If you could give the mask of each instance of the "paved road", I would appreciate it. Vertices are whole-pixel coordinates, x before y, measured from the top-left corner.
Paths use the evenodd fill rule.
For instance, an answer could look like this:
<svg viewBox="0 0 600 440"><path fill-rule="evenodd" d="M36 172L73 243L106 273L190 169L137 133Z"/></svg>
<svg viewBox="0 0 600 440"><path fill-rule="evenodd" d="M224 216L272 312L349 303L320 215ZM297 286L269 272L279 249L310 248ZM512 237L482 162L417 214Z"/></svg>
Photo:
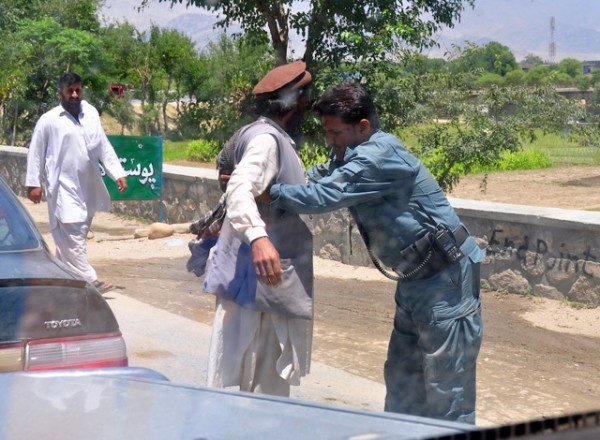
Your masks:
<svg viewBox="0 0 600 440"><path fill-rule="evenodd" d="M201 280L184 270L188 254L187 243L190 237L185 235L156 240L132 240L134 230L142 225L133 219L129 220L99 212L95 217L93 228L95 237L87 243L90 258L100 277L125 288L107 293L105 297L116 315L127 344L131 365L155 369L173 381L202 386L206 383L206 370L214 297L201 294ZM370 410L382 410L385 390L381 381L371 379L313 360L310 375L303 379L300 387L292 387L292 397L307 400L350 406ZM40 228L52 249L54 244L48 227L46 204L34 205L26 199L22 199Z"/></svg>
<svg viewBox="0 0 600 440"><path fill-rule="evenodd" d="M161 372L172 381L203 386L206 380L207 355L211 330L210 326L134 299L125 294L112 292L106 295L119 322L126 341L130 357L130 365L151 368ZM293 387L293 398L351 406L372 410L381 410L384 393L383 384L356 376L315 361L310 375L303 379L301 387Z"/></svg>
<svg viewBox="0 0 600 440"><path fill-rule="evenodd" d="M106 295L119 320L128 345L132 365L154 368L174 381L203 385L205 376L206 358L214 298L202 294L199 279L185 271L188 236L175 236L160 240L131 240L131 233L136 224L100 214L94 224L96 238L90 241L90 254L98 272L110 281L127 288ZM509 423L599 409L600 385L598 381L597 337L548 330L525 319L523 314L535 308L537 300L523 296L483 292L484 340L478 364L478 424ZM317 259L315 336L313 350L313 370L300 387L294 387L294 397L339 405L381 410L383 401L382 369L393 315L393 285L375 271L332 266L330 262ZM48 229L44 205L32 209L43 231ZM567 326L579 317L575 316L560 325Z"/></svg>

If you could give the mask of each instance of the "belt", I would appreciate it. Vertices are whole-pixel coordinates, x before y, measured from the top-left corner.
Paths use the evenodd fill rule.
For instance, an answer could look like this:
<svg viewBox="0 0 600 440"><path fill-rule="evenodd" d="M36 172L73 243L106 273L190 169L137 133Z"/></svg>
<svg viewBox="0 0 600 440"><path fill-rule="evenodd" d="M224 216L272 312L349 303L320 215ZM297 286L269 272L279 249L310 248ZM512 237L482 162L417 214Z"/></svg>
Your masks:
<svg viewBox="0 0 600 440"><path fill-rule="evenodd" d="M470 235L465 226L461 224L456 228L456 229L452 231L452 235L453 235L457 246L460 247L466 240Z"/></svg>
<svg viewBox="0 0 600 440"><path fill-rule="evenodd" d="M451 265L446 256L434 245L432 237L426 252L422 245L423 241L427 239L424 237L417 242L422 242L415 246L416 243L401 251L406 262L412 262L408 264L401 264L393 270L400 276L400 281L404 280L409 281L428 278L436 274ZM470 235L465 226L462 224L451 232L456 247L460 247Z"/></svg>

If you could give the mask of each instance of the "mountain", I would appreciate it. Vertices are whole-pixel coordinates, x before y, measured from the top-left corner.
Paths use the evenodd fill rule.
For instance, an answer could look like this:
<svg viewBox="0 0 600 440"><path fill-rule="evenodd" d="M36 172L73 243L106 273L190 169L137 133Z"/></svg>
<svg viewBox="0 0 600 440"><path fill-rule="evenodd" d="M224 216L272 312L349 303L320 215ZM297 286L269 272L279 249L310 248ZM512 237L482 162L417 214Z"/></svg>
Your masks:
<svg viewBox="0 0 600 440"><path fill-rule="evenodd" d="M529 54L537 55L546 60L550 59L550 44L554 42L556 62L566 57L584 60L600 59L600 1L593 0L476 0L474 9L466 9L460 22L450 29L444 29L439 36L440 50L431 52L438 56L444 52L452 50L452 44L464 45L466 40L478 44L484 44L490 41L496 41L509 47L518 60ZM551 21L554 17L554 33L551 32Z"/></svg>
<svg viewBox="0 0 600 440"><path fill-rule="evenodd" d="M600 0L475 0L475 9L467 8L462 15L462 19L452 28L444 29L436 36L441 48L428 51L429 56L442 56L453 49L453 45L464 46L466 41L482 44L492 41L496 41L509 47L518 60L522 59L528 54L539 55L542 59L550 60L550 44L554 42L555 51L554 60L558 61L566 57L584 60L600 60ZM169 1L160 3L156 0L150 0L148 7L141 12L136 11L142 0L105 0L101 12L104 22L127 20L141 30L147 29L151 24L176 29L187 35L195 42L198 49L204 48L207 42L215 39L222 31L212 27L218 18L198 7L187 7L178 3L171 8ZM303 46L297 37L292 37L292 47L298 53L302 53ZM554 17L554 31L552 34L550 24ZM227 32L239 32L241 28L237 27Z"/></svg>
<svg viewBox="0 0 600 440"><path fill-rule="evenodd" d="M169 2L160 3L156 0L150 0L148 6L141 10L138 10L142 0L105 0L99 15L104 24L127 21L131 23L139 30L144 31L149 29L153 24L163 28L175 29L188 36L195 44L198 50L202 50L209 41L215 41L223 31L219 28L215 30L214 26L218 19L215 15L196 7L187 7L183 4L178 4L171 6ZM227 30L228 35L242 30L239 26L233 26Z"/></svg>

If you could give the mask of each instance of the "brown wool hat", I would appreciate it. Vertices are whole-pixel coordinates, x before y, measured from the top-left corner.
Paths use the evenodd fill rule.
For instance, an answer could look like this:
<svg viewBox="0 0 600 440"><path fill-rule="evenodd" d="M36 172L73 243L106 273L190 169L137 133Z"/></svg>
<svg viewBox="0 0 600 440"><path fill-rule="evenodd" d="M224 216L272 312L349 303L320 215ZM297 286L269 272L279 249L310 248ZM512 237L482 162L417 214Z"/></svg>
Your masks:
<svg viewBox="0 0 600 440"><path fill-rule="evenodd" d="M252 92L254 95L269 94L276 92L283 88L298 89L310 83L312 79L311 75L306 69L306 64L302 61L295 61L295 62L277 67L268 72L254 88Z"/></svg>

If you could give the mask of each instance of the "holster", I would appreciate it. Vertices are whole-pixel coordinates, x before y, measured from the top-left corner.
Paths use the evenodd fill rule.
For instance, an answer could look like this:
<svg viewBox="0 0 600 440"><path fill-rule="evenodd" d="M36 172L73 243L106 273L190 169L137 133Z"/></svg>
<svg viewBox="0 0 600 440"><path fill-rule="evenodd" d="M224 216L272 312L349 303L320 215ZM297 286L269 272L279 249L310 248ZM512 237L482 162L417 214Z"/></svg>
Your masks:
<svg viewBox="0 0 600 440"><path fill-rule="evenodd" d="M443 252L436 245L434 232L430 232L414 242L409 246L400 251L400 262L394 269L401 279L399 280L415 280L428 278L436 274L451 264ZM462 224L452 232L456 247L460 247L468 237L469 233Z"/></svg>

